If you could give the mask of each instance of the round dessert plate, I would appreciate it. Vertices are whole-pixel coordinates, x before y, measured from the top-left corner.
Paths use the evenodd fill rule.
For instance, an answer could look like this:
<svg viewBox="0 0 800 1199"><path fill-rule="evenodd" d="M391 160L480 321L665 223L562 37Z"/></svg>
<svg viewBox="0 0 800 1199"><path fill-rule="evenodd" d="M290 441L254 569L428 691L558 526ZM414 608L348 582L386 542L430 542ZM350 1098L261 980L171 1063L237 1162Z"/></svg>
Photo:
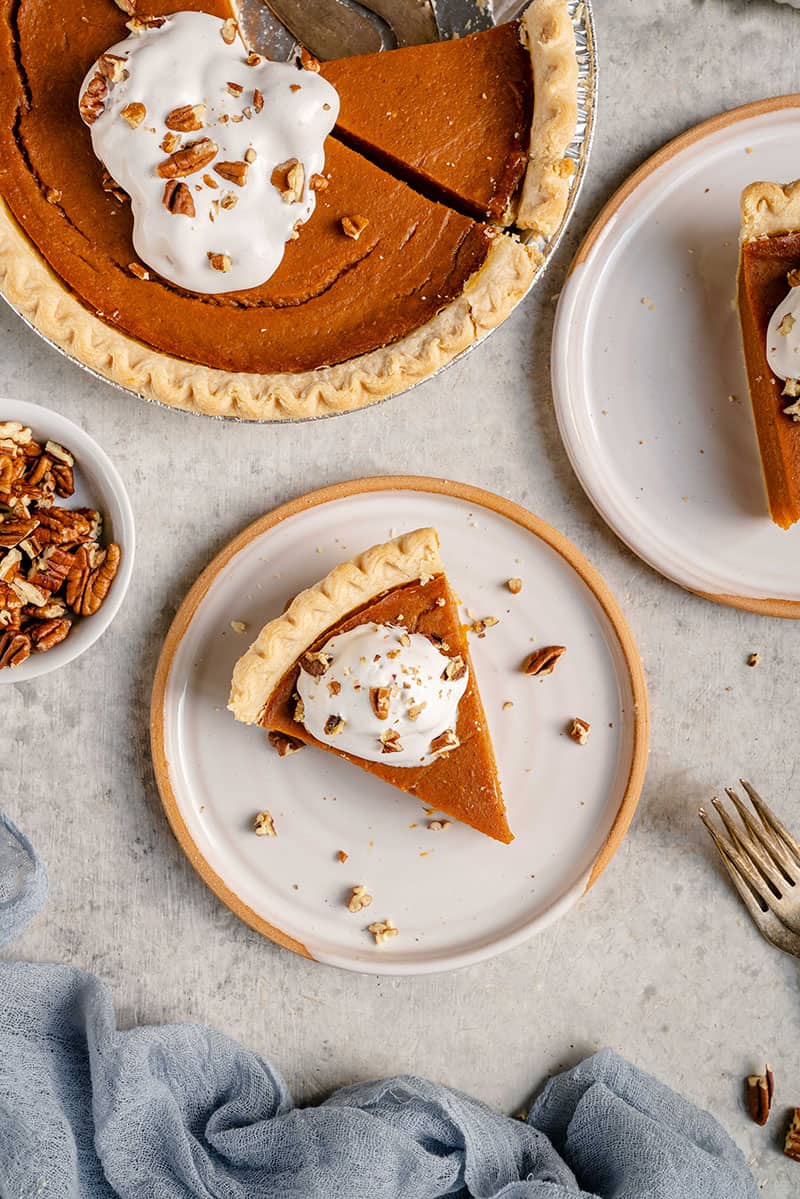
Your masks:
<svg viewBox="0 0 800 1199"><path fill-rule="evenodd" d="M103 517L104 542L116 542L121 550L120 564L105 601L93 616L76 619L66 639L46 652L33 654L19 666L0 670L0 684L14 684L41 676L72 661L94 644L114 620L123 602L132 576L135 548L135 532L133 512L123 481L107 454L90 435L70 420L58 413L33 403L0 398L0 421L17 421L31 428L37 441L54 440L73 453L75 460L75 494L60 503L69 508L88 507L97 509Z"/></svg>
<svg viewBox="0 0 800 1199"><path fill-rule="evenodd" d="M624 618L600 576L561 535L517 505L479 489L432 479L390 477L357 481L310 494L265 516L236 537L198 579L175 618L159 661L152 702L152 744L156 775L166 811L179 842L204 880L239 917L274 941L316 960L360 972L415 975L472 964L518 944L567 910L597 878L622 839L637 803L645 773L648 733L647 697L641 661ZM346 558L389 537L430 523L439 530L447 574L465 606L465 618L496 616L500 622L471 644L515 841L506 847L458 823L439 831L427 828L435 813L345 761L311 748L280 759L260 728L238 725L226 708L233 665L266 621L283 610L286 600ZM568 649L549 678L523 676L519 664L534 647L562 643ZM397 937L377 947L366 926L389 917L400 930ZM253 833L253 816L266 807L276 823L277 838L259 837ZM353 915L346 908L353 886L360 884L375 898L369 909ZM589 741L579 746L566 733L576 715L591 723ZM522 593L513 596L504 585L509 576L523 579Z"/></svg>
<svg viewBox="0 0 800 1199"><path fill-rule="evenodd" d="M572 465L599 513L636 554L674 582L716 601L768 615L800 618L800 525L784 532L770 521L741 351L736 298L740 193L747 184L761 179L785 182L797 176L797 147L800 136L800 94L751 104L705 122L662 149L633 175L603 210L581 246L559 301L553 340L553 383L559 427Z"/></svg>

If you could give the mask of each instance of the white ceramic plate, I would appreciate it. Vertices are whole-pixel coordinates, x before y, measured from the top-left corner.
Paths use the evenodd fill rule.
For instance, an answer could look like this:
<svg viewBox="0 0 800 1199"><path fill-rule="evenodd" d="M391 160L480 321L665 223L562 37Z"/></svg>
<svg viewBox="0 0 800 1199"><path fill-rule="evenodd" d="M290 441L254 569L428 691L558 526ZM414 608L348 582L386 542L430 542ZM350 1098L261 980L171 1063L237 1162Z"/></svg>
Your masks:
<svg viewBox="0 0 800 1199"><path fill-rule="evenodd" d="M43 442L50 439L66 447L75 457L75 495L59 502L68 508L91 507L101 512L104 522L104 541L119 543L121 550L120 566L104 603L94 616L76 619L66 639L46 652L33 654L19 666L0 670L0 685L16 683L38 677L69 663L94 644L111 623L122 605L132 574L135 550L134 518L127 492L118 472L102 448L81 428L60 414L35 404L18 400L0 399L0 421L17 421L32 428L35 439Z"/></svg>
<svg viewBox="0 0 800 1199"><path fill-rule="evenodd" d="M704 123L664 148L638 171L604 209L581 248L559 302L553 341L553 383L560 430L574 469L595 506L618 535L645 561L680 585L726 603L775 615L800 617L800 525L787 532L775 527L769 517L744 370L735 300L740 193L749 182L765 179L785 182L800 175L800 95L753 104Z"/></svg>
<svg viewBox="0 0 800 1199"><path fill-rule="evenodd" d="M522 941L573 904L615 850L633 813L643 781L647 738L646 694L639 658L624 619L602 581L569 543L524 510L485 492L432 480L362 480L302 498L249 527L202 575L178 614L162 654L153 697L153 750L162 796L176 835L205 880L245 920L275 940L323 962L363 972L410 974L448 969L484 959ZM393 534L432 523L439 529L448 575L465 603L479 615L497 615L501 623L473 644L475 666L492 733L515 841L504 847L459 824L441 832L428 831L424 807L341 760L312 749L278 759L261 730L236 724L226 708L232 666L265 621L281 611L287 598L314 582L339 561ZM522 675L518 664L533 647L554 642L569 647L552 676L539 681ZM398 938L376 948L365 925L389 916L401 930ZM361 882L375 898L367 912L351 916L344 905L352 887ZM276 820L278 839L259 838L251 831L254 814L266 806ZM574 715L593 725L589 743L581 748L564 734ZM513 597L503 585L509 575L523 578L524 591ZM231 619L248 623L245 636L231 631ZM344 866L335 857L341 848L350 855Z"/></svg>

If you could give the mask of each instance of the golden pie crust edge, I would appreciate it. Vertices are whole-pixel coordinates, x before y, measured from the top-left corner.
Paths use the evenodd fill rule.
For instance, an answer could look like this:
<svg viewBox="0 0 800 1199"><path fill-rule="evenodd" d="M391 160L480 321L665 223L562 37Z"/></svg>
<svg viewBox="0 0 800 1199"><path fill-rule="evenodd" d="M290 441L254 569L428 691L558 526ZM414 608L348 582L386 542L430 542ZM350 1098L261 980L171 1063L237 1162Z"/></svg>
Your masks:
<svg viewBox="0 0 800 1199"><path fill-rule="evenodd" d="M283 614L265 625L247 651L237 662L234 670L228 707L238 720L248 724L257 723L272 693L301 655L328 629L362 606L392 590L443 573L437 532L432 528L422 528L371 548L334 568L325 578L297 595Z"/></svg>
<svg viewBox="0 0 800 1199"><path fill-rule="evenodd" d="M741 241L745 242L800 230L800 180L784 185L766 181L752 183L743 191L741 199Z"/></svg>
<svg viewBox="0 0 800 1199"><path fill-rule="evenodd" d="M468 281L462 294L419 328L395 342L339 364L298 373L257 374L219 370L165 354L103 323L73 295L26 236L0 197L0 292L22 317L60 350L105 378L150 400L193 413L258 421L308 419L359 409L405 390L431 376L504 321L529 288L542 261L542 251L507 234L498 234L484 262ZM574 29L564 0L533 0L522 17L521 34L530 51L535 94L530 155L516 217L518 226L546 238L556 231L568 204L572 164L564 155L576 129L578 72Z"/></svg>

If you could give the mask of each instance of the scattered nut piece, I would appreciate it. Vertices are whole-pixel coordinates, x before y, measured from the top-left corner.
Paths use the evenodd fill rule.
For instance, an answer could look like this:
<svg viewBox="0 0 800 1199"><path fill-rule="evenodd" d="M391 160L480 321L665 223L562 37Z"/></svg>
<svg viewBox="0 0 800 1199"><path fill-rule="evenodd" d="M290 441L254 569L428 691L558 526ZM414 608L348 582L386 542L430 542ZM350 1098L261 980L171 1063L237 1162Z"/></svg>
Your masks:
<svg viewBox="0 0 800 1199"><path fill-rule="evenodd" d="M782 336L788 336L791 332L796 322L794 316L790 313L787 312L782 319L776 331Z"/></svg>
<svg viewBox="0 0 800 1199"><path fill-rule="evenodd" d="M784 1154L796 1161L800 1161L800 1108L796 1107L792 1109L790 1124L786 1136L784 1144Z"/></svg>
<svg viewBox="0 0 800 1199"><path fill-rule="evenodd" d="M267 736L269 742L276 751L279 757L284 757L292 755L305 747L304 742L287 734L274 730L268 732Z"/></svg>
<svg viewBox="0 0 800 1199"><path fill-rule="evenodd" d="M311 176L309 182L310 189L316 192L326 190L329 185L329 181L327 177L315 171Z"/></svg>
<svg viewBox="0 0 800 1199"><path fill-rule="evenodd" d="M207 255L211 268L222 273L229 273L232 264L230 257L226 254L220 253L208 252Z"/></svg>
<svg viewBox="0 0 800 1199"><path fill-rule="evenodd" d="M345 727L346 721L339 715L332 715L327 718L324 727L324 731L327 736L335 736L341 733Z"/></svg>
<svg viewBox="0 0 800 1199"><path fill-rule="evenodd" d="M238 24L233 18L229 18L224 21L220 32L223 40L228 45L232 45L236 39L238 32Z"/></svg>
<svg viewBox="0 0 800 1199"><path fill-rule="evenodd" d="M305 717L304 705L302 700L297 696L295 703L293 715L293 719L298 723L304 723Z"/></svg>
<svg viewBox="0 0 800 1199"><path fill-rule="evenodd" d="M180 137L177 133L171 132L165 135L160 144L160 148L167 154L171 154L177 149L180 144Z"/></svg>
<svg viewBox="0 0 800 1199"><path fill-rule="evenodd" d="M79 105L80 114L85 124L90 125L94 123L104 111L104 102L108 95L108 82L99 70L93 76L80 98Z"/></svg>
<svg viewBox="0 0 800 1199"><path fill-rule="evenodd" d="M156 169L160 177L167 179L185 177L203 169L212 162L218 151L218 146L214 141L208 138L202 138L189 143L182 148L175 151L159 164Z"/></svg>
<svg viewBox="0 0 800 1199"><path fill-rule="evenodd" d="M196 210L193 196L188 186L183 182L176 180L168 180L165 184L162 200L165 207L172 213L176 215L183 215L193 219L196 215Z"/></svg>
<svg viewBox="0 0 800 1199"><path fill-rule="evenodd" d="M246 150L244 155L244 159L247 164L252 164L257 158L257 152L254 147L251 146Z"/></svg>
<svg viewBox="0 0 800 1199"><path fill-rule="evenodd" d="M338 862L344 864L348 860L349 856L345 850L339 850L336 855Z"/></svg>
<svg viewBox="0 0 800 1199"><path fill-rule="evenodd" d="M406 712L407 718L413 722L417 720L428 704L424 701L409 706Z"/></svg>
<svg viewBox="0 0 800 1199"><path fill-rule="evenodd" d="M524 674L538 677L542 677L552 673L558 661L566 651L566 647L553 645L544 647L529 654L522 664L521 669Z"/></svg>
<svg viewBox="0 0 800 1199"><path fill-rule="evenodd" d="M767 1064L763 1075L750 1075L745 1082L747 1107L752 1120L757 1124L762 1126L766 1124L769 1116L774 1096L774 1077L771 1067Z"/></svg>
<svg viewBox="0 0 800 1199"><path fill-rule="evenodd" d="M392 687L371 687L369 697L372 710L376 717L380 720L386 720L389 716L392 691Z"/></svg>
<svg viewBox="0 0 800 1199"><path fill-rule="evenodd" d="M132 102L125 105L120 111L120 115L132 129L140 126L144 120L147 114L146 106L139 102Z"/></svg>
<svg viewBox="0 0 800 1199"><path fill-rule="evenodd" d="M386 754L398 752L402 752L402 746L399 733L396 729L388 729L381 732L379 739L382 746L382 753Z"/></svg>
<svg viewBox="0 0 800 1199"><path fill-rule="evenodd" d="M388 940L399 935L399 931L392 921L388 919L375 922L368 927L367 931L372 934L377 945L382 945Z"/></svg>
<svg viewBox="0 0 800 1199"><path fill-rule="evenodd" d="M244 186L247 180L248 168L248 163L245 161L222 161L215 164L213 169L219 175L227 181L235 184L240 187Z"/></svg>
<svg viewBox="0 0 800 1199"><path fill-rule="evenodd" d="M165 122L168 129L182 133L198 131L203 128L206 110L206 106L203 102L196 104L186 104L173 109L166 115Z"/></svg>
<svg viewBox="0 0 800 1199"><path fill-rule="evenodd" d="M460 741L455 731L450 728L432 740L430 746L430 752L434 754L445 754L456 748L460 745Z"/></svg>
<svg viewBox="0 0 800 1199"><path fill-rule="evenodd" d="M368 219L362 216L346 216L342 217L340 222L343 233L349 238L353 240L358 240L367 227L369 223Z"/></svg>
<svg viewBox="0 0 800 1199"><path fill-rule="evenodd" d="M300 54L300 61L303 68L312 72L319 73L320 69L320 63L318 59L312 55L303 47L301 47Z"/></svg>
<svg viewBox="0 0 800 1199"><path fill-rule="evenodd" d="M45 197L47 202L52 205L59 205L63 197L63 193L59 190L52 187L48 187L45 192Z"/></svg>
<svg viewBox="0 0 800 1199"><path fill-rule="evenodd" d="M794 288L800 285L800 270L796 269L792 269L787 274L787 282L790 287Z"/></svg>
<svg viewBox="0 0 800 1199"><path fill-rule="evenodd" d="M590 731L590 723L580 718L574 717L568 729L568 736L579 745L584 745L588 742Z"/></svg>
<svg viewBox="0 0 800 1199"><path fill-rule="evenodd" d="M260 89L254 89L253 94L253 107L256 112L262 112L264 105L264 99L263 94Z"/></svg>
<svg viewBox="0 0 800 1199"><path fill-rule="evenodd" d="M443 831L450 827L452 822L448 820L440 820L439 819L428 821L427 828L432 831Z"/></svg>
<svg viewBox="0 0 800 1199"><path fill-rule="evenodd" d="M364 885L357 885L352 888L352 894L347 905L348 911L352 913L356 913L369 906L373 901L373 897L367 893Z"/></svg>
<svg viewBox="0 0 800 1199"><path fill-rule="evenodd" d="M757 652L753 652L748 655L747 661L747 665L750 667L756 667L761 661L761 654Z"/></svg>
<svg viewBox="0 0 800 1199"><path fill-rule="evenodd" d="M506 586L507 588L512 594L517 595L522 591L523 584L521 579L517 577L507 579Z"/></svg>
<svg viewBox="0 0 800 1199"><path fill-rule="evenodd" d="M127 75L125 68L126 58L106 52L99 57L98 62L98 67L101 72L108 81L115 84L122 81Z"/></svg>
<svg viewBox="0 0 800 1199"><path fill-rule="evenodd" d="M256 814L253 826L255 834L258 836L277 837L277 832L273 818L268 810L264 810Z"/></svg>
<svg viewBox="0 0 800 1199"><path fill-rule="evenodd" d="M502 710L505 711L512 709L514 706L513 701L505 701L502 705Z"/></svg>
<svg viewBox="0 0 800 1199"><path fill-rule="evenodd" d="M499 619L493 616L488 616L484 618L474 620L468 628L468 631L476 634L479 639L484 639L487 628L495 626L499 624Z"/></svg>
<svg viewBox="0 0 800 1199"><path fill-rule="evenodd" d="M238 620L230 620L230 627L233 632L240 634L246 632L248 626L244 621Z"/></svg>
<svg viewBox="0 0 800 1199"><path fill-rule="evenodd" d="M325 673L330 666L333 660L331 655L318 651L307 651L300 661L300 668L313 677L319 677Z"/></svg>
<svg viewBox="0 0 800 1199"><path fill-rule="evenodd" d="M226 85L227 91L232 95L237 97L241 95L244 90L244 86L236 82L229 81Z"/></svg>
<svg viewBox="0 0 800 1199"><path fill-rule="evenodd" d="M149 271L142 265L136 262L129 263L129 271L137 278L142 281L148 281L150 277Z"/></svg>
<svg viewBox="0 0 800 1199"><path fill-rule="evenodd" d="M456 655L447 662L442 674L442 679L449 681L457 681L464 677L467 672L467 667L465 661L460 655Z"/></svg>

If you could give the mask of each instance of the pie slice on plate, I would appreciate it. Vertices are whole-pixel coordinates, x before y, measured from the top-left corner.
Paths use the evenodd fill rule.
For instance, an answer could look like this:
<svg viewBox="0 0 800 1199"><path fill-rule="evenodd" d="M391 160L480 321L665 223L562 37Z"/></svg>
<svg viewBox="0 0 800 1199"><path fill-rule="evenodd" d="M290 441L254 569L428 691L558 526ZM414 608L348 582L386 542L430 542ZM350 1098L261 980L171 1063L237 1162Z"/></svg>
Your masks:
<svg viewBox="0 0 800 1199"><path fill-rule="evenodd" d="M769 182L752 183L743 193L738 298L746 369L772 520L786 530L800 519L800 181L784 186Z"/></svg>
<svg viewBox="0 0 800 1199"><path fill-rule="evenodd" d="M420 529L373 548L334 569L326 578L296 596L283 615L267 624L234 669L229 707L238 720L335 754L427 804L503 843L511 841L493 750L457 602L444 573L435 529Z"/></svg>
<svg viewBox="0 0 800 1199"><path fill-rule="evenodd" d="M231 0L81 0L0 0L0 234L0 289L13 306L48 338L90 368L140 394L184 409L255 419L311 417L360 407L424 380L503 321L531 284L541 261L541 243L558 229L568 205L572 160L565 154L576 129L578 75L574 31L565 0L533 0L519 21L465 38L324 64L319 72L260 61L237 39ZM334 84L339 101L322 105L329 119L319 135L319 167L288 175L297 153L277 164L263 148L283 144L284 129L269 126L277 110L288 114L290 90L300 103ZM280 219L293 212L271 272L240 282L274 228L264 215L270 203ZM176 52L178 71L138 68L146 51L176 40L178 30L191 30ZM284 71L284 106L264 102L261 80ZM295 119L287 143L304 145L306 124ZM174 274L162 265L190 259L191 272ZM107 169L115 145L121 170Z"/></svg>

